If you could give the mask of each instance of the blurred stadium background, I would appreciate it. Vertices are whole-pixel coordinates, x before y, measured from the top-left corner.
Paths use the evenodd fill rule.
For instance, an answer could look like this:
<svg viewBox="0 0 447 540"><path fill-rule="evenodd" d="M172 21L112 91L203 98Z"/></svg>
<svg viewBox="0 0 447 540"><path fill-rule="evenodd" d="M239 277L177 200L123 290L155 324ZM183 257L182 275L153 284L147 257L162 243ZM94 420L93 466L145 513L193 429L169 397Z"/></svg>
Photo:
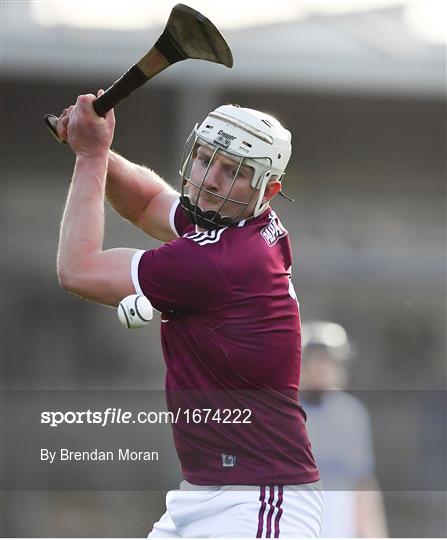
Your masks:
<svg viewBox="0 0 447 540"><path fill-rule="evenodd" d="M383 488L390 536L447 536L445 411L446 369L446 187L445 46L438 24L445 20L445 2L430 2L346 2L275 2L275 8L264 2L215 4L191 1L187 3L205 12L225 32L235 57L235 69L189 61L169 69L118 107L114 148L129 159L150 166L176 185L183 143L194 124L220 103L230 102L265 110L277 116L293 133L294 152L283 187L297 202L277 201L275 205L289 231L295 256L294 280L303 319L331 319L343 325L355 343L357 358L350 377L350 390L378 396L371 410L378 478ZM58 113L79 95L109 85L156 40L175 1L162 1L156 9L137 2L107 3L107 12L119 14L108 26L102 2L5 2L1 2L2 118L2 335L3 389L163 389L164 370L156 321L147 329L131 333L121 328L113 310L83 302L59 289L55 271L58 226L73 164L69 148L56 145L41 120L46 112ZM148 492L32 492L3 492L3 536L103 536L142 537L164 510L164 493L151 491L148 477ZM151 247L157 245L107 210L106 246ZM138 16L127 24L127 12ZM411 485L416 466L418 481ZM85 21L74 19L82 11ZM400 400L403 391L411 399ZM103 16L94 17L99 6Z"/></svg>

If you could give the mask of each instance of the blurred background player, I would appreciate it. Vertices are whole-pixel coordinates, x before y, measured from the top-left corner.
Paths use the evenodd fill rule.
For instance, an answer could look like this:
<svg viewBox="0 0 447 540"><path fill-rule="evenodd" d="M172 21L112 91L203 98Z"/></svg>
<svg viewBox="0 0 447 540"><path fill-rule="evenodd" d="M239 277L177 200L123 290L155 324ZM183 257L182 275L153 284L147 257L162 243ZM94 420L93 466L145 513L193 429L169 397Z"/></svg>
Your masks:
<svg viewBox="0 0 447 540"><path fill-rule="evenodd" d="M314 321L302 324L302 355L303 360L300 386L304 391L300 396L308 418L307 424L314 453L319 468L325 491L325 508L321 537L387 537L386 521L381 492L374 471L374 455L369 414L366 408L359 399L343 391L348 382L348 366L354 355L351 344L343 327L332 322Z"/></svg>

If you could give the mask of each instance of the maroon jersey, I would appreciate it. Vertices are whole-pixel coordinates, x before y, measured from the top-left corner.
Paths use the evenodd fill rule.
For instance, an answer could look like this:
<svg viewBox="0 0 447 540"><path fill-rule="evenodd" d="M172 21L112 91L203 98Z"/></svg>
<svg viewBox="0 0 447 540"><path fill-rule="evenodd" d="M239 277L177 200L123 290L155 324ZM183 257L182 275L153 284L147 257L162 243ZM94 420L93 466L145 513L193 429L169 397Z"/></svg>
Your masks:
<svg viewBox="0 0 447 540"><path fill-rule="evenodd" d="M161 312L161 329L162 345L167 368L166 387L168 408L174 415L173 434L184 477L191 483L203 485L243 484L247 485L311 483L320 478L312 455L305 425L305 414L298 401L298 387L300 367L300 322L298 306L291 281L292 256L288 236L275 213L270 208L259 216L230 227L211 231L197 232L178 204L171 222L179 238L153 250L137 252L132 263L132 274L136 291L147 296L155 308Z"/></svg>

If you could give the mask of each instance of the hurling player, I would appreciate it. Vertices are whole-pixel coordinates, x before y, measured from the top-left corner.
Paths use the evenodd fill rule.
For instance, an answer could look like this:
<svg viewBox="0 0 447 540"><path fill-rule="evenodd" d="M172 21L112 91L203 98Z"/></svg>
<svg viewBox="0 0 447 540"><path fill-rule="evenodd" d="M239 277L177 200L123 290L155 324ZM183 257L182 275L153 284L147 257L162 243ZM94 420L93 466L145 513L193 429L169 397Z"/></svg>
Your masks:
<svg viewBox="0 0 447 540"><path fill-rule="evenodd" d="M100 119L91 108L95 95L83 95L59 117L58 132L76 154L76 163L61 226L58 259L58 276L62 287L89 300L116 306L123 297L136 292L145 295L161 314L161 338L167 370L166 387L168 410L210 411L207 419L194 423L182 415L172 429L184 479L179 489L168 493L166 500L167 511L155 525L149 537L318 537L323 511L321 485L305 427L306 416L297 398L300 367L300 311L291 280L292 257L288 233L269 203L281 190L281 182L291 154L291 134L273 117L260 111L228 105L219 107L191 132L181 167L181 193L177 192L152 171L131 163L110 150L115 124L113 110ZM105 195L120 214L149 235L166 243L162 247L147 251L124 248L103 250L104 215L103 209Z"/></svg>

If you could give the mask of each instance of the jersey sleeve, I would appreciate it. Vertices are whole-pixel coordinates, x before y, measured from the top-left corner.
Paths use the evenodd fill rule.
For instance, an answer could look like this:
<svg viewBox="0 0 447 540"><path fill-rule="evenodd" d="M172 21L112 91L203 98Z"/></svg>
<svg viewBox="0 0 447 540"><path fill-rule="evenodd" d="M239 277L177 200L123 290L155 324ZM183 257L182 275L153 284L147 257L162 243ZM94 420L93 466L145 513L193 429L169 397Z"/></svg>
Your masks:
<svg viewBox="0 0 447 540"><path fill-rule="evenodd" d="M199 310L216 307L228 297L230 288L218 267L203 247L186 238L179 238L157 249L136 252L132 260L131 267L132 280L137 293L145 295L157 311L167 311L176 310L180 311Z"/></svg>
<svg viewBox="0 0 447 540"><path fill-rule="evenodd" d="M185 212L180 203L180 198L177 198L174 202L171 208L169 218L169 223L172 230L177 237L183 236L186 232L190 232L194 229L193 225L187 216Z"/></svg>

